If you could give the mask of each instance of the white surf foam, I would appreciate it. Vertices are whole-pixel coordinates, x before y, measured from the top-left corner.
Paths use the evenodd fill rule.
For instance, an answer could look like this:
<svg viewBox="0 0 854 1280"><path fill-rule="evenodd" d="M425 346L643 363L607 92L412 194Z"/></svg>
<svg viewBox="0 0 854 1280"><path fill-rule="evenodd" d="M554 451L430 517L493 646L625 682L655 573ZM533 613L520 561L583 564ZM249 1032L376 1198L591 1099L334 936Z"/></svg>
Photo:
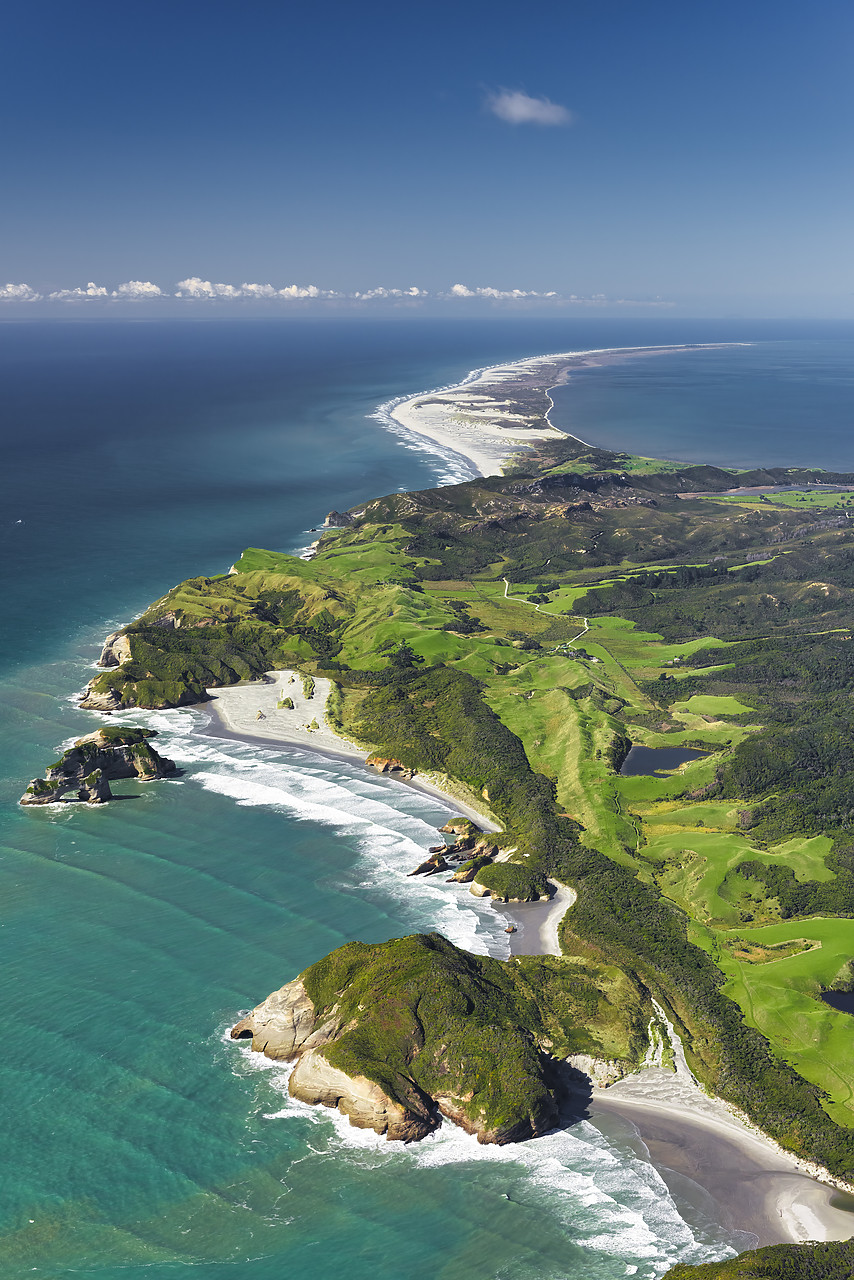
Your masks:
<svg viewBox="0 0 854 1280"><path fill-rule="evenodd" d="M437 826L452 809L441 801L395 781L368 774L361 765L334 762L305 750L268 749L260 745L216 738L199 731L205 714L181 709L133 715L136 722L160 732L156 748L186 771L180 783L200 786L246 807L266 807L286 814L290 821L311 822L327 827L332 838L346 838L355 852L354 862L343 878L348 889L374 902L387 903L386 909L403 920L410 931L438 930L457 945L474 952L504 958L511 954L503 917L487 901L473 897L466 886L445 884L445 876L409 877L409 873L426 858L429 846L438 843Z"/></svg>
<svg viewBox="0 0 854 1280"><path fill-rule="evenodd" d="M501 1147L482 1144L446 1120L434 1134L414 1145L391 1143L373 1131L354 1128L338 1111L304 1104L286 1094L291 1066L267 1060L244 1044L230 1042L233 1068L240 1075L260 1071L283 1104L263 1113L265 1119L310 1125L309 1150L321 1159L332 1155L368 1169L387 1167L433 1169L448 1166L471 1167L472 1181L499 1168L506 1176L504 1197L555 1218L572 1242L595 1253L626 1259L624 1275L636 1274L654 1280L679 1261L697 1263L735 1254L722 1238L702 1239L683 1219L667 1187L653 1165L631 1151L614 1146L591 1124L585 1121L530 1141Z"/></svg>

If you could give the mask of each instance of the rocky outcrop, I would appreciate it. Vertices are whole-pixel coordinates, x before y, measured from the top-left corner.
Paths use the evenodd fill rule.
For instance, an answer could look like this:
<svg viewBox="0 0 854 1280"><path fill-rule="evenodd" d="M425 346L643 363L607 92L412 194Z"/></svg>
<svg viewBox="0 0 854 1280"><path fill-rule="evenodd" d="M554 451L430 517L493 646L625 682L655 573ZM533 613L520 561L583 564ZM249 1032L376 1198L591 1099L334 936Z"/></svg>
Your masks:
<svg viewBox="0 0 854 1280"><path fill-rule="evenodd" d="M356 523L365 513L364 511L358 512L341 512L333 510L328 513L323 523L323 528L332 528L347 527Z"/></svg>
<svg viewBox="0 0 854 1280"><path fill-rule="evenodd" d="M157 734L153 731L130 728L108 727L79 740L53 765L46 770L45 777L32 780L20 801L21 805L41 805L59 802L79 801L91 804L102 803L112 798L109 781L130 778L147 781L172 775L176 772L175 763L161 756L150 746L149 739Z"/></svg>
<svg viewBox="0 0 854 1280"><path fill-rule="evenodd" d="M79 705L83 709L104 712L111 712L126 709L126 705L118 691L114 689L110 689L101 691L94 688L94 679L89 685Z"/></svg>
<svg viewBox="0 0 854 1280"><path fill-rule="evenodd" d="M481 835L482 833L481 828L468 818L460 816L451 819L440 829L442 833L467 837Z"/></svg>
<svg viewBox="0 0 854 1280"><path fill-rule="evenodd" d="M436 853L409 873L409 877L420 875L431 875L441 872L446 871L450 869L444 857L441 853Z"/></svg>
<svg viewBox="0 0 854 1280"><path fill-rule="evenodd" d="M596 1087L605 1088L617 1082L634 1069L631 1065L620 1061L595 1058L587 1054L574 1054L567 1057L565 1061L570 1066L586 1075Z"/></svg>
<svg viewBox="0 0 854 1280"><path fill-rule="evenodd" d="M393 775L399 778L410 779L415 776L416 771L406 766L399 760L392 758L385 758L375 755L371 755L366 760L366 764L374 768L380 773Z"/></svg>
<svg viewBox="0 0 854 1280"><path fill-rule="evenodd" d="M417 1140L433 1131L445 1115L487 1144L520 1141L547 1131L557 1121L556 1087L549 1049L537 1043L542 1030L539 1013L528 1026L530 992L521 1000L515 986L522 978L512 966L461 951L436 933L375 944L348 943L272 994L232 1028L232 1040L250 1039L253 1050L273 1059L295 1063L288 1085L290 1094L308 1103L336 1108L356 1125L401 1141Z"/></svg>
<svg viewBox="0 0 854 1280"><path fill-rule="evenodd" d="M118 631L109 635L106 639L97 665L104 668L113 668L131 660L131 651L129 639L123 632Z"/></svg>
<svg viewBox="0 0 854 1280"><path fill-rule="evenodd" d="M309 1104L337 1108L355 1127L370 1128L392 1140L412 1141L424 1137L438 1126L439 1119L429 1102L418 1097L414 1108L405 1106L390 1097L379 1085L360 1074L349 1075L329 1062L322 1052L324 1047L334 1042L342 1029L342 1023L336 1006L325 1018L319 1018L300 977L272 994L230 1030L233 1040L252 1038L252 1049L274 1060L297 1062L288 1082L289 1095Z"/></svg>

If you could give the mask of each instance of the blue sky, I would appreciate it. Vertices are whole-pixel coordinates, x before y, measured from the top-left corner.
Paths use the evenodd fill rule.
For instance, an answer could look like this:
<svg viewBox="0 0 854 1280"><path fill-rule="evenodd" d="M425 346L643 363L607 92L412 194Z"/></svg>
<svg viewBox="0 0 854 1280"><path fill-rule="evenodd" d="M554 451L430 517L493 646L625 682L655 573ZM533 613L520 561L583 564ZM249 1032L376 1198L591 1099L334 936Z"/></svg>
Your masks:
<svg viewBox="0 0 854 1280"><path fill-rule="evenodd" d="M400 305L466 306L478 299L436 300L454 285L558 295L506 304L539 307L675 305L681 314L854 315L851 243L854 6L849 1L689 4L612 0L554 3L306 4L182 0L131 5L20 0L5 16L0 277L44 294L94 285L110 293L132 280L175 294L180 281L315 287L341 296L384 288L425 290L431 297Z"/></svg>

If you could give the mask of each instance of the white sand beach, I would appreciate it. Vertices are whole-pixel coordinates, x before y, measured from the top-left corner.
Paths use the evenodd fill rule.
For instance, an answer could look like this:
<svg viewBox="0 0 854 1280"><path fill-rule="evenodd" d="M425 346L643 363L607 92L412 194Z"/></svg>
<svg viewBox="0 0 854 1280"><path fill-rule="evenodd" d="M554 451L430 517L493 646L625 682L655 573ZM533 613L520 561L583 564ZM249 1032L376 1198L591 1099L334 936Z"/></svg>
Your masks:
<svg viewBox="0 0 854 1280"><path fill-rule="evenodd" d="M525 378L528 382L542 371L542 390L562 380L563 372L559 366L574 357L572 353L566 356L540 358L504 366L496 366L455 387L416 396L395 405L390 412L392 418L406 429L451 449L469 459L481 475L497 475L512 456L542 440L565 438L565 433L550 425L546 428L525 426L532 416L521 411L512 398L512 384ZM550 398L546 397L544 411L551 407Z"/></svg>
<svg viewBox="0 0 854 1280"><path fill-rule="evenodd" d="M224 728L236 736L256 741L262 740L319 751L350 759L364 760L368 754L366 750L337 733L328 723L325 712L326 703L331 689L331 681L317 677L313 695L310 699L305 696L301 676L292 669L268 671L263 680L207 690L210 701L204 706L213 712ZM293 701L293 709L277 706L286 697Z"/></svg>
<svg viewBox="0 0 854 1280"><path fill-rule="evenodd" d="M481 475L497 475L512 457L542 441L566 439L568 433L553 426L548 415L554 406L549 391L568 380L573 369L602 365L628 359L670 353L684 348L677 346L648 347L595 349L542 355L474 371L459 385L426 392L383 407L397 425L466 457ZM697 344L711 348L729 344Z"/></svg>
<svg viewBox="0 0 854 1280"><path fill-rule="evenodd" d="M312 699L305 698L301 676L291 669L267 671L263 680L207 689L210 700L202 706L213 714L215 721L214 732L248 741L301 748L340 759L365 762L370 750L344 737L330 725L326 716L326 705L332 685L328 679L316 677ZM435 796L456 813L469 818L488 833L499 829L492 819L463 799L444 789L431 777L418 775L412 781L390 775L389 780ZM284 698L290 698L294 704L293 709L277 707Z"/></svg>

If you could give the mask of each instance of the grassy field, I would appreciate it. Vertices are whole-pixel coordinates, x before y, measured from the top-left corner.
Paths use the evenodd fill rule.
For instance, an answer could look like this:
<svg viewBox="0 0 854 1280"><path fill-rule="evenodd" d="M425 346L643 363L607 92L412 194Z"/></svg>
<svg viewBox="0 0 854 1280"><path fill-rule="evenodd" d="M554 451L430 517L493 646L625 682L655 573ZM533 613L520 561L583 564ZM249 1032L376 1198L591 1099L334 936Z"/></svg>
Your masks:
<svg viewBox="0 0 854 1280"><path fill-rule="evenodd" d="M755 507L765 505L806 510L814 508L820 510L840 510L854 507L854 492L850 491L793 490L785 492L756 495L730 495L712 496L712 500L748 507Z"/></svg>
<svg viewBox="0 0 854 1280"><path fill-rule="evenodd" d="M760 928L745 928L717 935L715 958L729 979L724 990L741 1005L749 1022L772 1040L786 1060L800 1073L827 1091L832 1100L825 1104L829 1114L841 1124L854 1125L854 1018L831 1009L818 998L820 990L828 988L845 971L854 954L854 920L817 918L787 922ZM803 940L819 944L790 956L763 963L738 961L727 944L744 939L763 948Z"/></svg>

